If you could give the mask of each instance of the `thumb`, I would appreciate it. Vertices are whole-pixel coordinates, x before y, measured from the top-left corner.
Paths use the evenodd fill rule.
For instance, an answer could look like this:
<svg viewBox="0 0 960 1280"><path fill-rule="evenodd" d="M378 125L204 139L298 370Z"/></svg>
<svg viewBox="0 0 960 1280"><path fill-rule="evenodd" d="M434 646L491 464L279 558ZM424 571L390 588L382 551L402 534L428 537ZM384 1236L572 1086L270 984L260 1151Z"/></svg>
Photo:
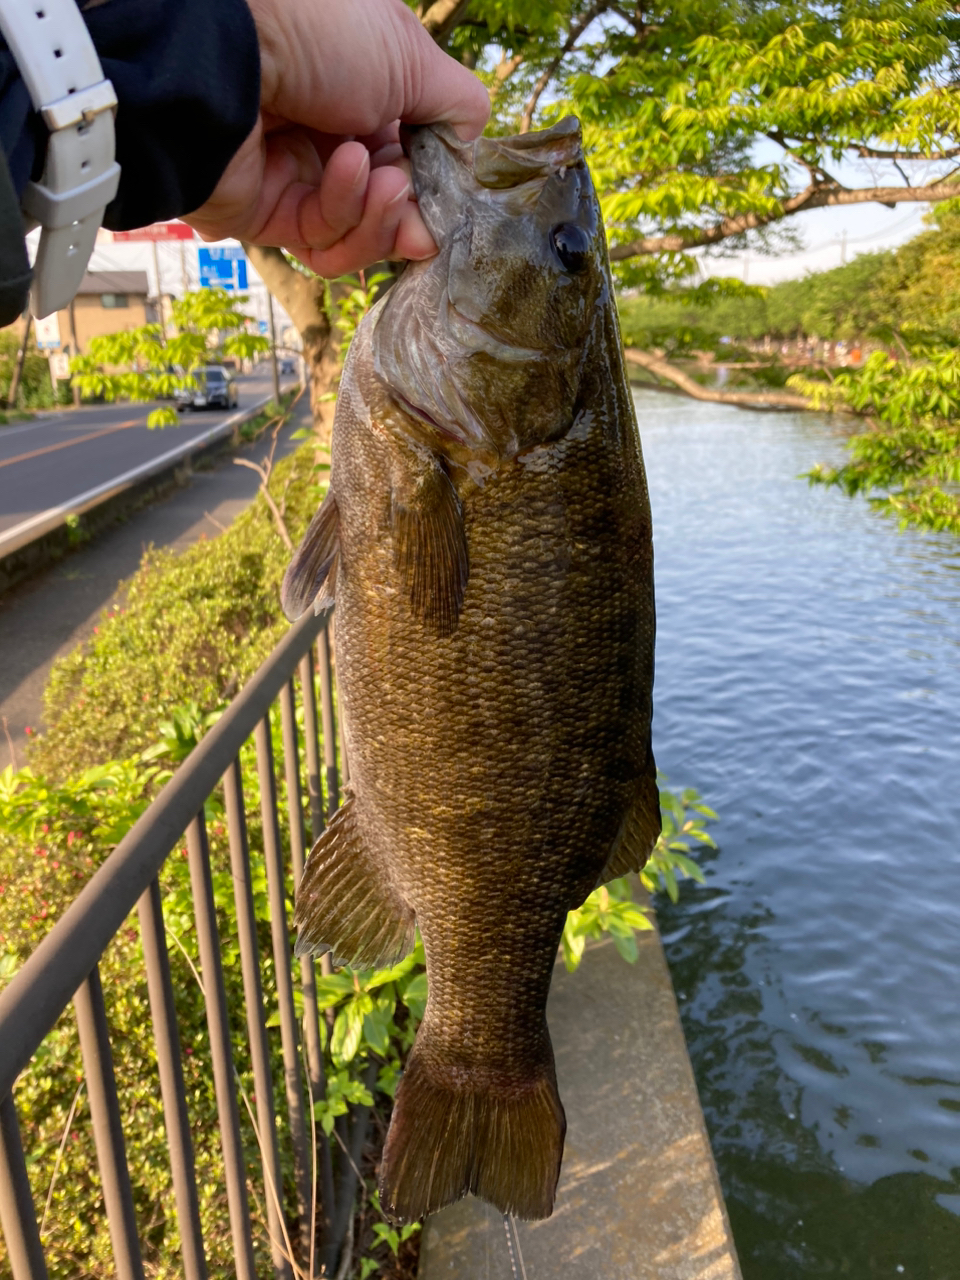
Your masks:
<svg viewBox="0 0 960 1280"><path fill-rule="evenodd" d="M472 140L482 133L490 114L490 100L486 88L474 74L438 47L419 21L411 14L413 22L409 24L411 46L408 51L410 73L405 90L404 106L400 118L403 123L418 124L446 123L452 126L463 140Z"/></svg>

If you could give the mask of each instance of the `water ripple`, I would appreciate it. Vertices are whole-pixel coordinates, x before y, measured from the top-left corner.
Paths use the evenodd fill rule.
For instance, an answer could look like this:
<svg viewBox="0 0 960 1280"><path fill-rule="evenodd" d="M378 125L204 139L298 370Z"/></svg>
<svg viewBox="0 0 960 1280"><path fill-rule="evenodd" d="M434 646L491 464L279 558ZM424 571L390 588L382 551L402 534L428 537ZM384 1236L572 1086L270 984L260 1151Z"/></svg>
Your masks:
<svg viewBox="0 0 960 1280"><path fill-rule="evenodd" d="M660 765L676 785L696 785L721 816L718 854L705 857L709 883L660 912L686 1030L747 1280L802 1280L835 1274L953 1280L960 1274L960 1017L960 857L960 542L947 536L900 532L866 504L797 478L815 462L842 458L842 440L833 424L814 415L753 414L648 395L637 397L655 521L658 627L655 744Z"/></svg>

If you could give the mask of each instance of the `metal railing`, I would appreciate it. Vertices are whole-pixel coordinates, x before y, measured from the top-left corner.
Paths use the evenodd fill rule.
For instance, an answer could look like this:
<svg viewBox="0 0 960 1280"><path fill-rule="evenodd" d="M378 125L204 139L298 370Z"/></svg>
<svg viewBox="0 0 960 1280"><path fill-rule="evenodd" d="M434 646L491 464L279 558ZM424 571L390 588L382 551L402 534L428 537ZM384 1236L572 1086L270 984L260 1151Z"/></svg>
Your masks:
<svg viewBox="0 0 960 1280"><path fill-rule="evenodd" d="M233 1040L221 956L204 804L222 782L249 1057L252 1068L263 1194L274 1275L291 1280L293 1259L283 1215L282 1171L242 781L239 753L252 735L255 746L274 969L283 1063L284 1140L292 1144L301 1276L313 1265L311 1164L309 1106L325 1094L324 1061L312 958L301 958L299 980L303 1020L297 1015L289 930L288 872L298 882L305 858L304 794L314 839L331 813L339 805L339 776L328 614L308 615L294 626L94 875L0 995L0 1219L14 1280L46 1280L47 1272L13 1094L17 1079L73 1000L103 1199L118 1280L143 1280L144 1270L99 967L105 949L137 909L185 1280L206 1280L207 1265L159 876L166 859L185 838L208 1034L235 1273L239 1280L256 1280L246 1161L242 1139ZM352 1207L357 1178L348 1168L335 1205L330 1159L319 1161L317 1199L327 1247L318 1255L330 1271ZM290 868L286 867L269 712L279 700ZM353 1133L349 1161L355 1167L361 1143ZM297 724L297 672L303 724L302 745Z"/></svg>

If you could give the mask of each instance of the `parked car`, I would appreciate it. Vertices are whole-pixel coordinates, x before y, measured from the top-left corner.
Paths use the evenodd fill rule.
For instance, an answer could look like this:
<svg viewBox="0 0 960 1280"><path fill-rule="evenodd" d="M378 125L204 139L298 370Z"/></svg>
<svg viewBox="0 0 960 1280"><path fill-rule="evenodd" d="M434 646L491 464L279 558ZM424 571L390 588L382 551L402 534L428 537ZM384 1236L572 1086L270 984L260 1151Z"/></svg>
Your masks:
<svg viewBox="0 0 960 1280"><path fill-rule="evenodd" d="M296 368L294 360L289 358L282 360L279 371L281 375L294 375L296 372Z"/></svg>
<svg viewBox="0 0 960 1280"><path fill-rule="evenodd" d="M175 395L176 409L180 411L218 407L227 409L238 406L238 388L232 371L220 365L195 370L193 374L196 384L196 388L179 388Z"/></svg>

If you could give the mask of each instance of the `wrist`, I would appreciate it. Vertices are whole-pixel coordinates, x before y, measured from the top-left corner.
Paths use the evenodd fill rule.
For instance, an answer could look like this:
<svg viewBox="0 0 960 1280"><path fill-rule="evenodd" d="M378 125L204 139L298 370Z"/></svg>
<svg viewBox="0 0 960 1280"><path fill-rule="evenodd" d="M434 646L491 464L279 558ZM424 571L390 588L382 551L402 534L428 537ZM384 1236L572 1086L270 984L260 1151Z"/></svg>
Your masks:
<svg viewBox="0 0 960 1280"><path fill-rule="evenodd" d="M284 65L291 66L290 51L285 51L284 46L287 42L284 37L283 25L278 19L275 0L246 0L254 21L259 45L260 63L260 99L262 105L275 102L280 81L279 68Z"/></svg>

